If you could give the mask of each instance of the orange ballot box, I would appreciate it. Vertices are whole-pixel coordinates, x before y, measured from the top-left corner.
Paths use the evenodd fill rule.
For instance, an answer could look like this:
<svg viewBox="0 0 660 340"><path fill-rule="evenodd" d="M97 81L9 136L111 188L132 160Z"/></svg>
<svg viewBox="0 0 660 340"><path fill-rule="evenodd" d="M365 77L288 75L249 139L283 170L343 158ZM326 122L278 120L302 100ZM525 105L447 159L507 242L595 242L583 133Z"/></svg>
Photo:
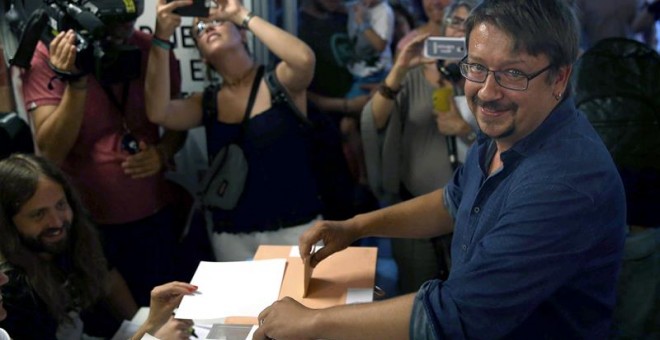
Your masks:
<svg viewBox="0 0 660 340"><path fill-rule="evenodd" d="M350 247L334 254L318 264L314 269L307 290L307 294L303 297L305 289L304 265L299 255L297 246L275 246L263 245L258 248L254 258L256 260L283 258L288 258L279 297L290 296L310 308L323 308L346 303L349 296L349 303L355 301L348 295L354 290L363 290L368 289L373 299L373 290L375 283L375 278L377 254L377 247Z"/></svg>

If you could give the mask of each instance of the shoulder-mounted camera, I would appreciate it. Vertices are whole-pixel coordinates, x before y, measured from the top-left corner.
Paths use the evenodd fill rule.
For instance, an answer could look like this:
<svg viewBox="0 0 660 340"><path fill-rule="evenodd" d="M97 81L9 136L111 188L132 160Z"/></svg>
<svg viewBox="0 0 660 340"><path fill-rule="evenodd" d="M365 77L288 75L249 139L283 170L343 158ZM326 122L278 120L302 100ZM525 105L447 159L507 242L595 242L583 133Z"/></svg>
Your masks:
<svg viewBox="0 0 660 340"><path fill-rule="evenodd" d="M109 39L112 29L118 24L134 21L138 15L138 9L135 0L45 0L40 4L30 3L31 0L13 0L11 7L6 16L15 35L20 36L19 46L9 63L26 69L30 67L31 58L39 39L48 45L59 32L73 30L76 35L76 66L82 73L91 73L102 83L107 84L135 79L140 76L141 55L140 50L135 46L116 44Z"/></svg>

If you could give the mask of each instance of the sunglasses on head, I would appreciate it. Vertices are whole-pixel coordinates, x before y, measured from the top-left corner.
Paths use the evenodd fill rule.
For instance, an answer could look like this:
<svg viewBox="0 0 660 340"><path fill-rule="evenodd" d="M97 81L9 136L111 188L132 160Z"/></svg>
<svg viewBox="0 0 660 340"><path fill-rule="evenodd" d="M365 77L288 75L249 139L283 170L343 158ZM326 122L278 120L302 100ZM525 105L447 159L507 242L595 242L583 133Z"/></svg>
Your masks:
<svg viewBox="0 0 660 340"><path fill-rule="evenodd" d="M202 35L205 31L206 29L223 25L226 21L220 20L213 20L211 21L199 21L196 25L196 36L198 37Z"/></svg>

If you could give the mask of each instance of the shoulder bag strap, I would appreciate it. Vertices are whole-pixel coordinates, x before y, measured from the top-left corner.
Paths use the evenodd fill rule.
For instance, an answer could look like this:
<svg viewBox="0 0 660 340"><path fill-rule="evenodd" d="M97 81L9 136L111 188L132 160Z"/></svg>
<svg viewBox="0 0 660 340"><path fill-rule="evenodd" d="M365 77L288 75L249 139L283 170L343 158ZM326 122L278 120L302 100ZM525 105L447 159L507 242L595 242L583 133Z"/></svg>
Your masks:
<svg viewBox="0 0 660 340"><path fill-rule="evenodd" d="M252 111L260 83L263 76L264 71L264 67L262 64L258 69L257 73L254 79L251 90L246 109L244 115L242 123L243 123L243 129L245 130L249 121L250 112Z"/></svg>

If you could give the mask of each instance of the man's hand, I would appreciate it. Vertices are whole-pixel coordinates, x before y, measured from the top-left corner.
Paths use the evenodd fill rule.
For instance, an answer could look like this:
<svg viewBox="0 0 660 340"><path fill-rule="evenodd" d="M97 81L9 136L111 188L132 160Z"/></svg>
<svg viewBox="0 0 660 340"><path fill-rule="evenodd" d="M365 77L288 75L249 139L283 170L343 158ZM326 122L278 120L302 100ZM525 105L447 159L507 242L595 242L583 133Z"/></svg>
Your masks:
<svg viewBox="0 0 660 340"><path fill-rule="evenodd" d="M253 335L253 340L280 339L318 339L306 327L311 327L315 316L320 311L307 308L295 300L289 297L286 297L281 300L277 301L268 307L259 314L258 318L260 325Z"/></svg>
<svg viewBox="0 0 660 340"><path fill-rule="evenodd" d="M72 29L67 31L58 33L56 37L50 42L49 52L50 56L49 60L52 66L63 72L78 73L78 71L75 66L76 56L75 37L75 33Z"/></svg>
<svg viewBox="0 0 660 340"><path fill-rule="evenodd" d="M311 267L315 267L320 262L332 254L347 248L353 242L359 237L355 226L352 219L344 221L319 221L301 235L299 239L299 249L301 258L306 262L309 261ZM311 252L314 245L320 241L323 241L324 247L312 254Z"/></svg>
<svg viewBox="0 0 660 340"><path fill-rule="evenodd" d="M146 143L142 141L139 143L141 151L134 155L128 156L122 164L122 168L124 169L124 173L134 179L144 178L155 175L163 170L166 161L158 150L156 146L146 144Z"/></svg>

